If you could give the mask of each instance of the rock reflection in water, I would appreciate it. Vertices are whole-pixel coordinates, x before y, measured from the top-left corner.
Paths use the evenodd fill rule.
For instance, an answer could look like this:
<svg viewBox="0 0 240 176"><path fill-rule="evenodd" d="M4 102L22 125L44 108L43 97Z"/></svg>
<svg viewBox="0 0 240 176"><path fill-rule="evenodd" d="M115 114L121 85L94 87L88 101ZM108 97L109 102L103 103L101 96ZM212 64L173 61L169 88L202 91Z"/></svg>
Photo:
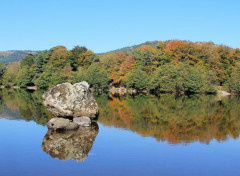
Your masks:
<svg viewBox="0 0 240 176"><path fill-rule="evenodd" d="M73 159L77 161L79 161L79 160L83 162L88 157L88 153L89 153L92 147L99 130L98 124L96 123L91 123L93 124L89 127L82 127L80 128L76 131L67 131L59 133L60 132L56 132L49 130L48 131L43 140L42 145L42 149L52 157L57 158L61 160L66 160Z"/></svg>

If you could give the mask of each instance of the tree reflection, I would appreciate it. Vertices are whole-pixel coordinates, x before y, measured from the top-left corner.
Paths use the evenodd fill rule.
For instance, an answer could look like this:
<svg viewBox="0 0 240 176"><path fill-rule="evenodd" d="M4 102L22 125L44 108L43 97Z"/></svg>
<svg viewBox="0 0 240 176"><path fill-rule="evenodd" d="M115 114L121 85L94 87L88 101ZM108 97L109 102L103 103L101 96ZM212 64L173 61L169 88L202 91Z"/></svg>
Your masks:
<svg viewBox="0 0 240 176"><path fill-rule="evenodd" d="M201 95L183 96L177 97L170 94L164 94L157 97L153 95L140 95L132 96L128 95L124 97L111 97L106 94L100 94L95 96L99 106L99 122L104 125L122 128L126 128L142 135L143 136L152 136L158 141L167 141L172 144L187 143L197 141L208 144L213 139L220 141L226 140L230 137L235 139L239 137L240 129L240 101L239 97L232 97L220 99L216 96L206 95ZM10 119L23 119L27 121L32 120L41 125L46 125L47 121L52 118L51 113L48 112L42 102L42 95L43 91L38 91L30 92L23 89L13 90L15 89L0 89L0 118L2 117Z"/></svg>
<svg viewBox="0 0 240 176"><path fill-rule="evenodd" d="M33 120L34 121L39 124L44 125L47 123L48 119L50 119L51 115L46 109L42 102L42 97L43 91L38 91L30 92L24 89L16 89L18 90L10 89L1 89L0 92L0 102L1 100L0 107L0 116L5 118L12 119L23 119L27 121Z"/></svg>
<svg viewBox="0 0 240 176"><path fill-rule="evenodd" d="M143 136L152 136L158 141L167 141L172 144L187 143L195 141L199 141L207 144L213 139L220 141L228 139L229 137L238 138L240 129L240 101L237 97L224 99L219 102L217 96L211 96L197 95L176 97L175 95L165 94L158 97L151 95L138 95L134 97L129 96L123 97L111 97L111 101L107 95L98 95L97 99L100 109L99 121L103 124L109 126L113 126L121 128L127 128L140 134Z"/></svg>

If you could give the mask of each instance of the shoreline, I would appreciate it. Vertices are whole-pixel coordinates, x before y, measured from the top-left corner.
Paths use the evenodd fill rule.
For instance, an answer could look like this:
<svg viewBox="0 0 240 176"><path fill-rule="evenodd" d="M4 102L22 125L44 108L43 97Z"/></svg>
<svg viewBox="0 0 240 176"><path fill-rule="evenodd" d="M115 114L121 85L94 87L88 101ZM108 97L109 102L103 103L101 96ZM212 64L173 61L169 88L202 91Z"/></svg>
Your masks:
<svg viewBox="0 0 240 176"><path fill-rule="evenodd" d="M117 88L113 87L109 89L100 89L102 88L97 89L91 88L91 91L94 92L108 92L112 94L120 94L118 95L132 94L134 95L139 93L148 94L166 94L183 95L191 95L191 94L187 94L183 92L178 93L174 92L151 92L147 90L141 90L141 91L136 89L130 88ZM39 90L46 90L49 88L46 88L46 89L35 86L19 87L21 86L0 86L0 89L21 89L34 90L32 91ZM213 95L216 95L220 97L233 96L240 95L234 92L230 92L221 90L217 90L217 92ZM192 93L192 94L207 95L208 95L207 93L203 93L199 92L201 93Z"/></svg>

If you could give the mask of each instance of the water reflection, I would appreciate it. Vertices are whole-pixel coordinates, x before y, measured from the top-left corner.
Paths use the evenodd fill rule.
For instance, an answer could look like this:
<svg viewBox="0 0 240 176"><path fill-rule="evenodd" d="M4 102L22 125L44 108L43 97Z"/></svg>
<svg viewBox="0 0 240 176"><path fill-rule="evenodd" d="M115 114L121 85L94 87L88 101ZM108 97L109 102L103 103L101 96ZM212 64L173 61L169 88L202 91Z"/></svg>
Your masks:
<svg viewBox="0 0 240 176"><path fill-rule="evenodd" d="M39 124L44 125L46 125L47 121L51 118L51 115L46 109L42 102L42 98L43 91L38 91L30 92L24 89L16 89L18 90L10 89L0 89L0 118L15 119L23 119L27 121L31 121L32 120Z"/></svg>
<svg viewBox="0 0 240 176"><path fill-rule="evenodd" d="M49 130L48 131L43 140L42 145L42 149L52 157L57 158L61 160L66 160L73 159L77 161L82 161L82 162L88 157L88 153L89 153L92 147L96 137L98 133L99 128L97 123L91 123L93 124L89 127L81 127L76 131L67 131L59 133L60 132L56 132Z"/></svg>
<svg viewBox="0 0 240 176"><path fill-rule="evenodd" d="M239 137L240 129L240 99L237 97L231 97L220 100L217 96L194 95L189 97L185 96L178 97L169 94L165 94L157 97L153 95L143 95L119 97L111 97L105 94L101 94L95 96L98 103L100 112L98 120L103 125L127 129L138 133L143 136L150 136L156 138L157 141L166 141L172 144L187 143L197 141L208 144L211 140L215 139L219 141L223 141L231 138L235 139ZM32 120L41 125L46 125L47 121L52 118L51 114L47 111L42 102L41 98L43 91L37 91L31 92L21 89L16 90L10 89L0 89L0 118Z"/></svg>
<svg viewBox="0 0 240 176"><path fill-rule="evenodd" d="M217 96L194 95L189 97L185 96L177 97L173 95L166 94L159 97L152 95L142 96L144 95L138 95L134 97L129 96L123 97L112 97L110 98L106 95L97 95L97 101L100 107L100 112L99 121L104 125L130 129L144 136L152 136L158 141L167 141L172 144L187 143L197 141L208 144L213 139L220 141L226 140L230 137L237 139L239 137L240 129L240 101L238 97L228 98L219 101Z"/></svg>

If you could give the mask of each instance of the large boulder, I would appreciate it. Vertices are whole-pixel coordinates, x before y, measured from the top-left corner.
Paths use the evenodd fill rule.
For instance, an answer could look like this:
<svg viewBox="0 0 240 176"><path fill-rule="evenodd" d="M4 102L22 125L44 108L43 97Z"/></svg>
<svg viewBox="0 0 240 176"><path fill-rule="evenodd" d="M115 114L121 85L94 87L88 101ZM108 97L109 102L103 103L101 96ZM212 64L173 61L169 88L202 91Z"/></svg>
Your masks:
<svg viewBox="0 0 240 176"><path fill-rule="evenodd" d="M92 93L89 88L89 84L87 82L83 81L84 82L77 83L73 85L69 83L67 83L59 84L49 90L43 94L43 100L45 105L49 111L51 111L54 116L61 117L80 117L85 116L89 117L93 119L94 118L98 115L98 106L94 97Z"/></svg>
<svg viewBox="0 0 240 176"><path fill-rule="evenodd" d="M76 131L65 131L60 133L55 131L49 130L45 136L42 142L42 149L52 157L57 158L61 160L65 160L72 159L79 161L83 161L88 157L88 153L89 153L91 149L99 130L98 125L97 123L93 123L91 126L87 127L81 127Z"/></svg>

